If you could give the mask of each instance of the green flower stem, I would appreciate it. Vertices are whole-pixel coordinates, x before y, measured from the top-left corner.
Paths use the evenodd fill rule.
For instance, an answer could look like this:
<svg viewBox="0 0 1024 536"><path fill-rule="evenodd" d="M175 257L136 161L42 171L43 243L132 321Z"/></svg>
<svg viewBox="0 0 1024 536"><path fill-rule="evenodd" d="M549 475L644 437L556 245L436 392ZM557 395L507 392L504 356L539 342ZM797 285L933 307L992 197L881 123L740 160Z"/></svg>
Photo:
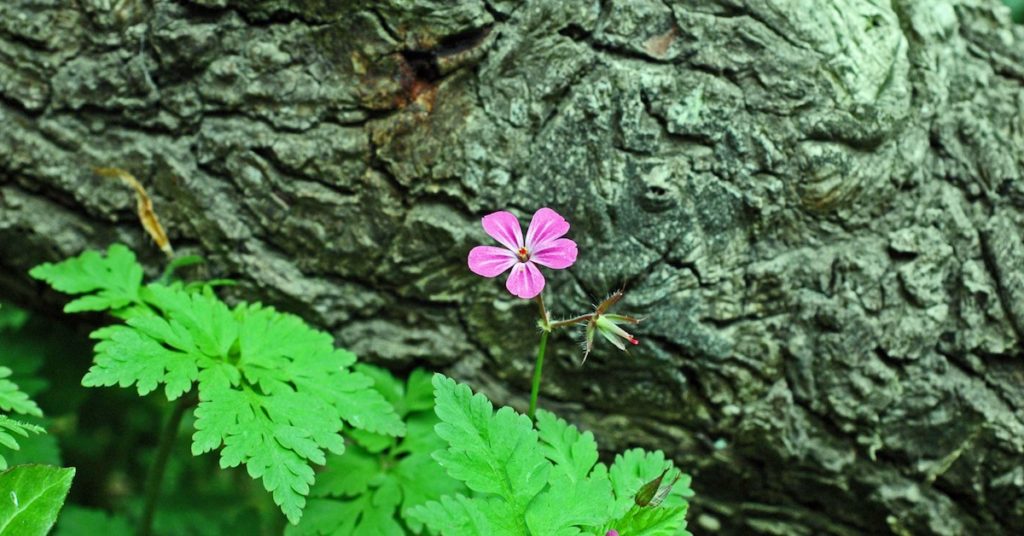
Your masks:
<svg viewBox="0 0 1024 536"><path fill-rule="evenodd" d="M185 412L192 406L195 401L191 396L186 395L179 398L174 406L161 434L157 454L147 474L145 507L137 532L138 536L149 536L152 531L152 526L161 486L167 463Z"/></svg>
<svg viewBox="0 0 1024 536"><path fill-rule="evenodd" d="M570 326L581 323L590 321L594 314L585 314L569 319L550 323L549 325L552 330Z"/></svg>
<svg viewBox="0 0 1024 536"><path fill-rule="evenodd" d="M543 362L548 338L550 331L543 330L541 336L538 352L535 364L528 415L531 420L535 420L535 415L539 393L540 384L542 373Z"/></svg>
<svg viewBox="0 0 1024 536"><path fill-rule="evenodd" d="M549 317L546 311L542 295L538 295L535 300L538 304L539 308L539 313L541 318L540 325L543 331L548 332L551 330L551 326Z"/></svg>
<svg viewBox="0 0 1024 536"><path fill-rule="evenodd" d="M542 295L538 295L535 300L538 304L539 312L541 318L539 324L542 334L534 369L528 415L531 420L534 420L542 373L543 362L548 338L551 332L555 329L566 327L585 322L590 321L593 315L589 314L582 315L569 319L555 322L551 322L545 307Z"/></svg>
<svg viewBox="0 0 1024 536"><path fill-rule="evenodd" d="M540 317L541 338L535 363L528 414L530 419L534 421L539 393L543 364L548 338L551 332L556 329L590 321L593 315L589 314L582 315L566 320L551 322L545 307L542 295L538 295L535 300L538 305Z"/></svg>

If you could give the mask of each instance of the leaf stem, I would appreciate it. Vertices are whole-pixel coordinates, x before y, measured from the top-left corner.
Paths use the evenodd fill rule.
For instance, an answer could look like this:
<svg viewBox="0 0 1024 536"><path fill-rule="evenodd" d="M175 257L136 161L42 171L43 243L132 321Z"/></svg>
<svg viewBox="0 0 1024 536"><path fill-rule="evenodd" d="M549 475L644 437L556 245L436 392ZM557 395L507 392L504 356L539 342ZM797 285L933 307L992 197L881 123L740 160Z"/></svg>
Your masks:
<svg viewBox="0 0 1024 536"><path fill-rule="evenodd" d="M552 330L577 324L589 321L595 315L591 314L585 314L576 317L564 320L554 322L550 323L550 327Z"/></svg>
<svg viewBox="0 0 1024 536"><path fill-rule="evenodd" d="M156 457L149 469L146 484L146 495L144 512L137 532L138 536L149 536L152 531L152 526L164 473L185 412L192 406L195 401L193 397L185 395L179 398L173 408L166 422L161 434Z"/></svg>
<svg viewBox="0 0 1024 536"><path fill-rule="evenodd" d="M546 349L547 342L550 331L542 330L539 347L535 364L531 390L530 402L528 415L531 420L535 420L535 416L542 372L543 363Z"/></svg>

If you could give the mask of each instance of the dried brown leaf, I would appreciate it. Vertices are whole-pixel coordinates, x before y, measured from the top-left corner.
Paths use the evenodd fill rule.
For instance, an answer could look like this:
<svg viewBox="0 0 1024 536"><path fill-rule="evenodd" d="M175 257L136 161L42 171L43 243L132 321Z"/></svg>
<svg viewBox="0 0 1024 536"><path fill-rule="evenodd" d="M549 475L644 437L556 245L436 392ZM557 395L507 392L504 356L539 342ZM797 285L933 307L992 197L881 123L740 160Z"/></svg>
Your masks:
<svg viewBox="0 0 1024 536"><path fill-rule="evenodd" d="M136 196L138 216L143 227L162 251L169 257L173 257L173 249L154 209L152 201L143 186L131 173L119 168L100 167L94 170L98 175L118 180L132 188Z"/></svg>

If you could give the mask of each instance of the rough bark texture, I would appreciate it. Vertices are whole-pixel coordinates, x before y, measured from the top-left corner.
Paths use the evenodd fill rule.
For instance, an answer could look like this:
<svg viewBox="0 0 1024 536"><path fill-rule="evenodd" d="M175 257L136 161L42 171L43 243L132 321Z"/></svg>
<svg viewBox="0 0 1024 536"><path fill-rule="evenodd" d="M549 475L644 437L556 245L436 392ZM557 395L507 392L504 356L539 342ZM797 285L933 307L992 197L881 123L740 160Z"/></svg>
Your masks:
<svg viewBox="0 0 1024 536"><path fill-rule="evenodd" d="M0 294L38 301L41 289L24 275L31 266L122 240L141 251L155 273L162 259L139 229L130 190L91 171L96 166L123 166L146 184L178 250L205 255L213 275L238 279L235 295L261 299L305 316L364 357L400 368L422 362L466 378L502 401L523 404L536 342L534 305L510 299L500 282L476 278L464 267L467 250L487 239L478 216L505 207L524 215L548 205L569 217L582 254L573 269L549 276L548 306L557 316L584 312L595 299L625 283L629 293L621 309L646 316L639 349L630 357L602 348L580 369L577 348L565 334L553 337L542 402L598 433L607 448L662 447L693 474L698 492L692 526L700 534L1024 534L1024 246L1020 233L1024 212L1024 35L996 0L364 0L6 0L0 3Z"/></svg>

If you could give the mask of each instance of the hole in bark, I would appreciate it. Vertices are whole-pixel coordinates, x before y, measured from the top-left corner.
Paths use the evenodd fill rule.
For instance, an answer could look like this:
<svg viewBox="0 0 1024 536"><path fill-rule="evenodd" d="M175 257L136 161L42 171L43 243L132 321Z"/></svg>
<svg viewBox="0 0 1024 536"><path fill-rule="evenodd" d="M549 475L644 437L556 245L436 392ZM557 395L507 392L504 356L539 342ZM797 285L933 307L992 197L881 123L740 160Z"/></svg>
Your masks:
<svg viewBox="0 0 1024 536"><path fill-rule="evenodd" d="M409 50L401 52L401 54L406 63L410 68L415 79L428 82L433 82L441 79L440 70L436 60L436 56L433 52L425 51L416 51Z"/></svg>
<svg viewBox="0 0 1024 536"><path fill-rule="evenodd" d="M907 262L912 261L918 257L918 253L898 250L891 247L890 246L889 251L890 258L896 261L902 261Z"/></svg>
<svg viewBox="0 0 1024 536"><path fill-rule="evenodd" d="M577 24L573 23L561 28L558 32L559 34L570 38L577 41L586 39L590 34L582 27Z"/></svg>
<svg viewBox="0 0 1024 536"><path fill-rule="evenodd" d="M489 34L492 31L493 25L489 25L481 28L469 30L444 37L435 50L435 56L448 56L457 54L473 48L479 45Z"/></svg>

